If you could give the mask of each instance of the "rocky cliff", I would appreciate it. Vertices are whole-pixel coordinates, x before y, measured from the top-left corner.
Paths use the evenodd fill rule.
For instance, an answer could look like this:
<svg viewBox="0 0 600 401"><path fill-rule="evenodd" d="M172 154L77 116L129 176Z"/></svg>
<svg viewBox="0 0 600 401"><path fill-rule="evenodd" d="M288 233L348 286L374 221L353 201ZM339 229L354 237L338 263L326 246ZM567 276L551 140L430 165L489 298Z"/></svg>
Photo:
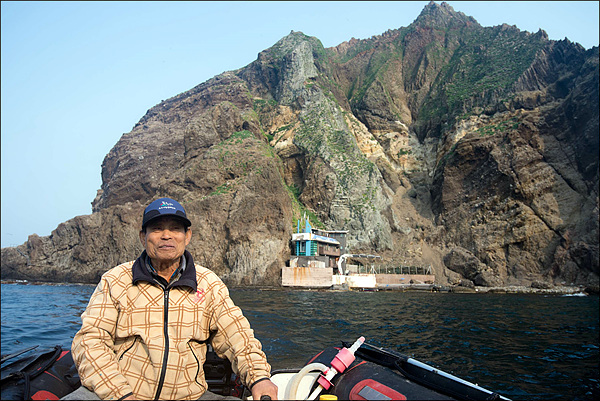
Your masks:
<svg viewBox="0 0 600 401"><path fill-rule="evenodd" d="M331 230L349 230L349 247L355 251L378 253L388 265L431 265L440 284L469 281L483 286L575 283L598 289L599 48L587 50L567 40L551 42L543 31L532 34L507 25L486 28L446 4L431 2L411 25L363 40L352 39L333 48L324 48L318 39L293 31L244 68L223 73L150 109L133 129L122 137L102 162L102 184L89 216L79 216L62 224L48 237L31 236L23 246L2 249L2 278L95 282L106 269L135 257L141 250L137 237L144 206L155 197L170 196L180 200L192 218L194 238L189 248L195 258L233 285L277 285L290 252L290 237L297 218L308 212L314 224Z"/></svg>

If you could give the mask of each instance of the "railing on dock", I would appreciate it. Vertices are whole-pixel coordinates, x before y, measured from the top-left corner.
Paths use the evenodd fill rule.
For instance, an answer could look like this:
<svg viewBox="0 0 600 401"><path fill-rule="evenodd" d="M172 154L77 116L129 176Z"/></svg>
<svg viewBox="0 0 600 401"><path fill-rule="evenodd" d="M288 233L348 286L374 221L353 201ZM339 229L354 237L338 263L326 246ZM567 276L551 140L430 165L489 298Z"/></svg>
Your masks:
<svg viewBox="0 0 600 401"><path fill-rule="evenodd" d="M410 275L432 275L433 273L431 265L427 266L396 266L374 265L369 266L363 265L355 265L357 269L357 273L389 274Z"/></svg>

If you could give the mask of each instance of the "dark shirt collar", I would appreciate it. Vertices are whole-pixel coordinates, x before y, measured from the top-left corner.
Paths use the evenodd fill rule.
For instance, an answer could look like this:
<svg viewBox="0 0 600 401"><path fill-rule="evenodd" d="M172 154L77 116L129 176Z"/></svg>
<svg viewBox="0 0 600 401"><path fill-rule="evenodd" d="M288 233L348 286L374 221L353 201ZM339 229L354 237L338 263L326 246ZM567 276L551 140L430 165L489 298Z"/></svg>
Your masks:
<svg viewBox="0 0 600 401"><path fill-rule="evenodd" d="M150 272L155 269L147 265L148 256L145 249L140 256L136 260L132 268L133 277L132 282L135 286L140 281L145 281L151 284L161 286L163 289L186 286L190 288L195 292L197 290L196 273L192 255L186 250L184 253L182 260L182 264L176 271L180 271L180 275L170 282L168 283L161 277Z"/></svg>
<svg viewBox="0 0 600 401"><path fill-rule="evenodd" d="M173 272L169 280L169 282L180 277L181 273L185 270L186 264L185 254L180 257L180 264L178 268ZM144 261L148 270L150 274L156 278L160 278L165 279L161 277L153 266L150 258L147 254Z"/></svg>

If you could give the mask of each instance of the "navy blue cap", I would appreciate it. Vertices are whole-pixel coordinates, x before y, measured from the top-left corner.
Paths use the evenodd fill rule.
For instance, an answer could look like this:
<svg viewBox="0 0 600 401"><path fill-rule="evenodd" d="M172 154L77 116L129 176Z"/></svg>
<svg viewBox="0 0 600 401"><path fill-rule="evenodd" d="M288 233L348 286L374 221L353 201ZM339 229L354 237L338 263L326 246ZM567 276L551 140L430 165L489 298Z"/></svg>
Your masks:
<svg viewBox="0 0 600 401"><path fill-rule="evenodd" d="M146 208L144 212L142 225L142 229L151 221L159 217L166 216L173 216L179 218L184 224L187 227L191 226L191 222L187 217L185 210L181 204L174 200L169 198L159 198L150 203Z"/></svg>

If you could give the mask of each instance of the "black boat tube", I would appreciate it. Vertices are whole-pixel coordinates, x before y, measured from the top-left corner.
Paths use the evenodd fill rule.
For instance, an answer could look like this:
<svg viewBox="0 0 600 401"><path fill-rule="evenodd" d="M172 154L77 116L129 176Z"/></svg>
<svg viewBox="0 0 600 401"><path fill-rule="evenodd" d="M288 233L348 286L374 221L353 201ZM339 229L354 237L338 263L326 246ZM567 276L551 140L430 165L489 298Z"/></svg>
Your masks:
<svg viewBox="0 0 600 401"><path fill-rule="evenodd" d="M509 399L504 397L497 393L491 391L453 375L432 367L426 364L412 358L407 358L405 362L406 363L429 372L433 375L439 376L444 379L450 380L450 384L457 384L464 386L461 391L452 390L452 386L445 386L440 384L436 384L434 380L426 380L427 374L423 375L423 380L426 385L430 385L432 387L437 387L438 390L447 392L456 397L468 400L502 400L509 401ZM408 373L409 377L416 379L415 375ZM473 390L475 391L464 391L467 389Z"/></svg>
<svg viewBox="0 0 600 401"><path fill-rule="evenodd" d="M463 400L498 400L511 401L508 398L438 369L402 354L377 347L365 343L357 350L356 355L361 358L397 370L410 379L418 383L438 391Z"/></svg>
<svg viewBox="0 0 600 401"><path fill-rule="evenodd" d="M8 360L25 353L34 349L38 347L40 345L35 345L22 350L16 352L11 354L2 355L0 363L3 363Z"/></svg>

